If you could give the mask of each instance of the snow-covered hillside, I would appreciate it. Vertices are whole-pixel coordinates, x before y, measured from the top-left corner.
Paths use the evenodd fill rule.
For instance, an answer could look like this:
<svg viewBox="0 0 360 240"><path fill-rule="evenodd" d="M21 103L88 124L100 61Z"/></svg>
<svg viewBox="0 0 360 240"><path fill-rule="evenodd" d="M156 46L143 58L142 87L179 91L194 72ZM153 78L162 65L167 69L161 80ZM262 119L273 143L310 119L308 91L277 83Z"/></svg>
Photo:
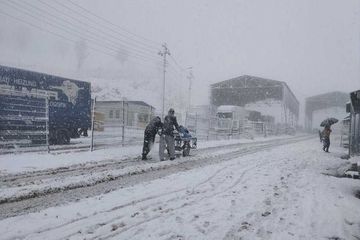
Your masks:
<svg viewBox="0 0 360 240"><path fill-rule="evenodd" d="M143 101L153 106L158 110L160 110L162 105L162 96L163 92L162 87L162 83L163 79L160 75L159 78L147 78L145 77L137 79L109 78L108 79L100 78L87 78L86 80L92 83L92 98L96 98L99 100L106 100L111 101L122 100ZM165 109L170 108L180 109L180 105L186 106L185 100L188 93L185 91L184 87L179 88L179 83L172 81L170 77L167 79L165 101ZM182 104L180 99L183 99Z"/></svg>

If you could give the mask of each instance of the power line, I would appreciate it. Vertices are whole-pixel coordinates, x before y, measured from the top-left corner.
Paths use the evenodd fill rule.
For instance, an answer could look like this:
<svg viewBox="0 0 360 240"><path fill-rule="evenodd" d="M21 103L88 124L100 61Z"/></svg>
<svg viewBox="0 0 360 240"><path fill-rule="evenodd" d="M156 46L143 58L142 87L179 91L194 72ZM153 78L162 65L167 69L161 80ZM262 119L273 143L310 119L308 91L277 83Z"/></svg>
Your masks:
<svg viewBox="0 0 360 240"><path fill-rule="evenodd" d="M177 87L181 87L181 85L175 80L171 74L168 74L170 80L171 80L175 83L177 83L175 84L179 86Z"/></svg>
<svg viewBox="0 0 360 240"><path fill-rule="evenodd" d="M40 11L44 12L49 15L62 21L66 22L66 23L76 27L83 30L83 31L88 32L102 39L104 39L119 45L119 46L123 46L122 45L96 34L89 31L60 18L57 17L40 9L25 2L22 2ZM24 6L10 0L10 2L27 10L28 11L33 13L43 18L55 23L68 29L68 27L58 22L52 20L40 14L29 9ZM142 58L153 61L160 62L159 60L154 57L150 55L152 58L135 53L131 53L132 55L129 56L142 60L144 60ZM101 43L111 47L111 49L107 47L105 48L119 52L120 51L126 54L128 53L123 50L124 49L119 49L115 46L111 45L107 43ZM94 39L98 42L98 40L94 38L83 33L81 33L75 30L72 29L70 30L76 33L81 34L89 38ZM26 14L39 20L41 19L39 19L27 13ZM9 6L19 11L23 11L11 6ZM62 30L67 32L69 31L62 29L64 28L60 28ZM40 21L42 21L48 24L50 24L49 23L42 20ZM138 56L138 57L131 56L133 55ZM94 44L100 45L96 43ZM57 25L56 27L59 28ZM102 46L104 47L104 45L101 45ZM24 0L19 0L22 1ZM80 35L75 35L78 36Z"/></svg>
<svg viewBox="0 0 360 240"><path fill-rule="evenodd" d="M158 48L161 44L158 43L143 37L129 31L109 21L95 14L75 3L69 0L67 1L75 5L83 10L96 17L116 27L130 34L135 36L152 43L153 44L155 44Z"/></svg>
<svg viewBox="0 0 360 240"><path fill-rule="evenodd" d="M41 0L38 0L39 2L56 11L59 12L64 15L91 28L113 38L118 40L122 42L138 48L148 51L154 54L158 53L153 50L155 49L150 50L145 48L140 47L122 39L107 33L98 28L96 28L74 17L68 14L63 12L56 8ZM122 46L131 49L134 51L139 52L144 54L146 54L141 51L128 46ZM72 9L68 8L69 9L73 11ZM61 5L63 4L57 3ZM79 13L78 15L80 15Z"/></svg>
<svg viewBox="0 0 360 240"><path fill-rule="evenodd" d="M103 27L107 29L124 37L127 37L110 28L105 25L102 24L97 22L90 18L76 11L71 8L70 8L56 0L52 0L55 2L65 8L75 13L76 14L81 16ZM152 50L135 45L132 43L122 40L121 41L125 42L133 46L135 46L141 49L152 52L154 48L146 44L139 42L136 40L130 38L131 40L139 43L152 49ZM37 0L39 1L41 0Z"/></svg>
<svg viewBox="0 0 360 240"><path fill-rule="evenodd" d="M167 73L168 72L169 74L170 72L173 77L173 80L174 78L177 82L181 82L181 79L178 77L176 75L172 70L168 69Z"/></svg>
<svg viewBox="0 0 360 240"><path fill-rule="evenodd" d="M179 84L179 79L178 79L174 76L173 72L168 71L167 74L168 72L168 74L175 83L179 86L181 86L180 82Z"/></svg>
<svg viewBox="0 0 360 240"><path fill-rule="evenodd" d="M71 32L67 30L57 26L51 23L45 21L24 11L8 4L4 2L0 2L1 3L6 5L12 8L28 15L31 17L36 19L40 21L50 25L63 31L80 38L83 38L83 36L78 35ZM97 45L108 49L115 52L119 50L118 49L110 48L114 46L109 47L105 45L101 44L98 43L98 42L87 39L86 40L93 43ZM149 62L147 59L141 59L145 57L141 56L142 58L141 58L137 57L133 56L130 57L136 58L143 61L148 62ZM58 24L63 26L62 24L56 23ZM151 63L154 63L154 61L151 61ZM86 35L85 35L85 36L89 37Z"/></svg>
<svg viewBox="0 0 360 240"><path fill-rule="evenodd" d="M171 58L179 68L181 70L182 69L172 56L171 54L170 56Z"/></svg>
<svg viewBox="0 0 360 240"><path fill-rule="evenodd" d="M78 35L68 31L69 30L64 29L53 24L45 21L26 12L15 7L2 2L0 2L12 8L28 15L31 17L36 19L40 21L50 25L63 31L80 38L83 38L83 36ZM116 52L117 51L120 49L114 49L114 46L107 44L108 46L107 46L103 44L99 44L98 42L87 39L86 40L93 43L97 45L108 49ZM130 57L136 58L143 61L148 62L150 61L142 59L143 58L145 57L141 56L139 57L143 57L141 58L132 56ZM64 25L57 23L58 24L64 26ZM87 37L90 37L86 35L84 35ZM108 47L109 45L111 47Z"/></svg>
<svg viewBox="0 0 360 240"><path fill-rule="evenodd" d="M127 47L109 39L101 36L83 28L76 25L70 22L58 17L43 10L24 1L25 0L19 0L22 2L33 8L37 9L37 10L42 12L53 17L54 18L58 19L61 21L66 22L66 23L71 25L77 28L90 33L100 38L104 39L108 41L116 44L121 47L127 48ZM142 53L140 54L144 54L144 57L147 56L151 57L157 61L159 60L157 59L155 59L155 57L149 54L140 52ZM36 13L37 14L45 18L45 17L40 14ZM17 5L20 6L26 8L22 5ZM11 2L15 4L17 3L13 2ZM28 9L27 9L28 11L32 11ZM135 54L136 55L140 56L141 55ZM46 19L48 19L47 17ZM120 50L122 50L121 48Z"/></svg>
<svg viewBox="0 0 360 240"><path fill-rule="evenodd" d="M171 68L173 69L174 73L176 73L180 79L181 77L181 73L178 73L176 69L168 62L167 61L167 65Z"/></svg>
<svg viewBox="0 0 360 240"><path fill-rule="evenodd" d="M75 43L88 47L88 48L93 50L104 54L109 56L116 57L116 56L105 52L92 47L86 45L65 37L56 33L55 33L43 28L29 22L13 16L0 10L0 14L1 13L7 16L15 19L22 22L32 26L41 30L49 33L59 37ZM134 61L128 60L130 62L146 67L151 68L157 71L159 70L159 69L140 63Z"/></svg>

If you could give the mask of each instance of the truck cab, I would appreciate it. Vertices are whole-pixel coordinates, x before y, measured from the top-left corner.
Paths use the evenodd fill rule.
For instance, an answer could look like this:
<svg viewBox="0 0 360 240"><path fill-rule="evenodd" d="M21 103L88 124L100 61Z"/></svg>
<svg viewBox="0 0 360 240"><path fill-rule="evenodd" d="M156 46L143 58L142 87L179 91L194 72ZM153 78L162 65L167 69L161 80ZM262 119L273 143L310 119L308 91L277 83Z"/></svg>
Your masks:
<svg viewBox="0 0 360 240"><path fill-rule="evenodd" d="M245 108L243 107L236 106L232 105L221 105L223 106L219 106L217 111L216 116L218 119L218 125L216 130L218 133L231 134L236 132L240 133L240 129L243 124L243 122L246 118L247 116L247 112Z"/></svg>
<svg viewBox="0 0 360 240"><path fill-rule="evenodd" d="M247 114L246 108L237 106L229 105L221 105L223 106L219 106L219 107L216 114L217 117L220 118L231 120L242 120L246 118Z"/></svg>

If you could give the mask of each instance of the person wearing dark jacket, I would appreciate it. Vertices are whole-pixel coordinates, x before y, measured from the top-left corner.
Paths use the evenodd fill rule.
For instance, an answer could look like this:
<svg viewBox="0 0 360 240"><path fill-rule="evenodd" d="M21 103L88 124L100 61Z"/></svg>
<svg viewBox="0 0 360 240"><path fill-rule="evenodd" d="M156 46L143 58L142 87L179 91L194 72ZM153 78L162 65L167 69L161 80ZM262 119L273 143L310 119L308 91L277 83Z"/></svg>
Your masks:
<svg viewBox="0 0 360 240"><path fill-rule="evenodd" d="M159 152L159 156L161 161L164 161L164 152L167 144L170 156L170 160L174 160L175 158L175 143L174 136L173 132L175 128L178 130L179 126L177 122L176 116L174 116L175 112L174 109L170 108L169 112L168 110L168 115L165 117L162 129L162 133L160 139Z"/></svg>
<svg viewBox="0 0 360 240"><path fill-rule="evenodd" d="M157 118L152 119L148 125L147 126L144 133L144 139L142 156L142 160L147 160L147 156L151 149L154 143L156 134L158 131L158 130L162 128L163 124L160 117L155 117Z"/></svg>
<svg viewBox="0 0 360 240"><path fill-rule="evenodd" d="M328 152L329 152L330 142L330 133L333 131L331 130L329 125L326 125L322 133L323 139L323 151Z"/></svg>

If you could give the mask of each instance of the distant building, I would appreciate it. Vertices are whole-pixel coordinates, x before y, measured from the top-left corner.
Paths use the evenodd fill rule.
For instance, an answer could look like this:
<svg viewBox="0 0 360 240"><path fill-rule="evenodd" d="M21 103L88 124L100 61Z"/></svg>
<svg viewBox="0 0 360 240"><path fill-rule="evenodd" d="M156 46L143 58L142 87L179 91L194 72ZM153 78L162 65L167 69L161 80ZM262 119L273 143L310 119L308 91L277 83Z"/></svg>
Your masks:
<svg viewBox="0 0 360 240"><path fill-rule="evenodd" d="M276 122L285 123L292 125L297 125L299 116L299 102L289 87L285 82L246 75L227 80L212 84L211 89L210 103L215 106L230 105L244 107L248 110L258 111L265 115L271 115L275 117ZM260 116L254 116L256 120Z"/></svg>
<svg viewBox="0 0 360 240"><path fill-rule="evenodd" d="M323 120L329 117L334 117L340 120L344 118L347 114L346 113L346 107L345 109L346 104L350 99L349 93L335 91L327 93L313 96L305 98L305 127L307 131L311 132L315 129L321 129L320 124ZM331 127L333 128L331 129L340 132L341 129L338 123Z"/></svg>
<svg viewBox="0 0 360 240"><path fill-rule="evenodd" d="M204 118L209 118L215 116L217 111L217 107L213 105L207 104L209 105L202 105L194 106L190 108L190 114L196 114Z"/></svg>
<svg viewBox="0 0 360 240"><path fill-rule="evenodd" d="M97 101L96 104L95 111L105 114L105 124L107 125L111 124L112 125L122 125L124 121L125 126L129 126L141 128L145 128L150 121L156 109L150 105L142 101Z"/></svg>

